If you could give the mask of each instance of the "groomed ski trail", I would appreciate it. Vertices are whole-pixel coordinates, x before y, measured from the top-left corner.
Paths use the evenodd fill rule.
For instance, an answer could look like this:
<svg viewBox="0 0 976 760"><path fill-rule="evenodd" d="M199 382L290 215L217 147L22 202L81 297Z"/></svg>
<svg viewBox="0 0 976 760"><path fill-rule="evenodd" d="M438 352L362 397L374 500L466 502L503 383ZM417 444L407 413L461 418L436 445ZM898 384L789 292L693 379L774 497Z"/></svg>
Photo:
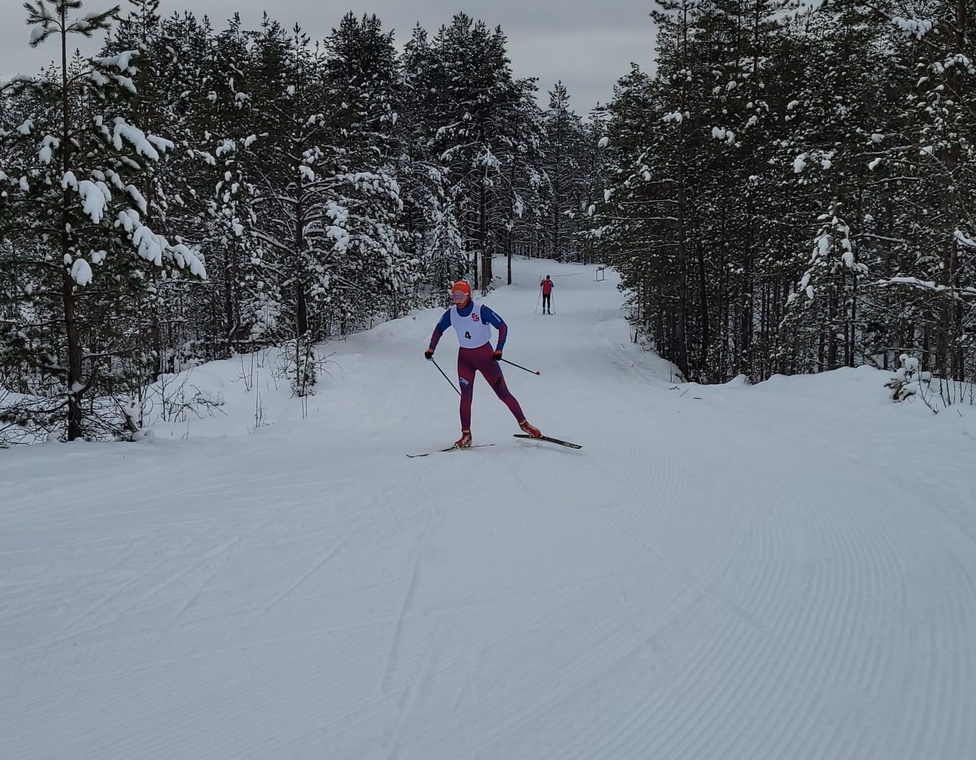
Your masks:
<svg viewBox="0 0 976 760"><path fill-rule="evenodd" d="M511 325L506 357L542 371L537 377L506 365L505 376L530 420L546 434L585 444L580 452L512 440L518 426L481 378L476 381L472 428L476 443L496 443L466 455L407 459L403 454L448 446L458 433L457 396L422 355L439 310L418 313L327 346L329 369L304 415L268 365L245 392L242 361L208 364L194 379L226 395L225 415L156 428L156 440L133 445L71 444L0 453L0 756L28 760L53 757L110 760L292 758L435 760L971 760L976 738L976 575L976 431L966 419L929 418L884 402L883 374L868 370L705 388L676 383L668 365L632 344L613 274L596 283L593 267L518 259L515 286L499 288L484 300ZM534 315L538 281L547 273L556 281L554 315ZM451 376L457 344L448 333L435 355ZM257 400L269 424L255 424Z"/></svg>

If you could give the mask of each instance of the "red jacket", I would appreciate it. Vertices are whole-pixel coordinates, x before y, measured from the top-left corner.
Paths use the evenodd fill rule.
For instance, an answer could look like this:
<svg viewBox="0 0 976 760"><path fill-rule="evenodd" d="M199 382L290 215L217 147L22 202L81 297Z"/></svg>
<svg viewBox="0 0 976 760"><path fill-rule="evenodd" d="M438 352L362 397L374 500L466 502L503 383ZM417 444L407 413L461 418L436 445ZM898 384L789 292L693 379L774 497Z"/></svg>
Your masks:
<svg viewBox="0 0 976 760"><path fill-rule="evenodd" d="M551 279L545 279L540 282L540 286L544 295L550 295L554 285Z"/></svg>

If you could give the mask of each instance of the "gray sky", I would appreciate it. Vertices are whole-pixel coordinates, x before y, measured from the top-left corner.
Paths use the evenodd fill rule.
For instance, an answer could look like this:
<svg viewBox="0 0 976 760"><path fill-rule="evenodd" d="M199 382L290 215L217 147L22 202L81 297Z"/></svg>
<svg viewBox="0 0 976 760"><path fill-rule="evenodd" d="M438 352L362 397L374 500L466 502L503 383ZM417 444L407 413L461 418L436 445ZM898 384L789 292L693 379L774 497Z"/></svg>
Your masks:
<svg viewBox="0 0 976 760"><path fill-rule="evenodd" d="M324 4L317 0L160 0L160 14L165 17L191 8L198 17L208 14L215 29L222 30L234 12L239 12L245 28L258 29L263 9L269 9L269 15L289 29L297 22L312 39L324 39L346 11L377 14L386 30L393 30L399 45L409 39L411 29L417 22L432 35L460 11L493 27L500 26L508 39L508 51L516 77L537 77L543 106L549 102L546 94L559 79L569 88L573 110L584 116L597 102L606 103L611 97L614 83L628 72L633 61L649 72L653 67L654 27L648 15L652 7L652 0L598 0L589 4L562 0L503 0L480 4L464 0L370 0L356 5ZM16 73L35 74L57 55L55 38L32 50L28 43L30 32L21 0L0 0L0 79ZM131 6L126 0L85 0L81 13L101 12L117 3L125 14ZM97 52L97 42L75 41L85 55Z"/></svg>

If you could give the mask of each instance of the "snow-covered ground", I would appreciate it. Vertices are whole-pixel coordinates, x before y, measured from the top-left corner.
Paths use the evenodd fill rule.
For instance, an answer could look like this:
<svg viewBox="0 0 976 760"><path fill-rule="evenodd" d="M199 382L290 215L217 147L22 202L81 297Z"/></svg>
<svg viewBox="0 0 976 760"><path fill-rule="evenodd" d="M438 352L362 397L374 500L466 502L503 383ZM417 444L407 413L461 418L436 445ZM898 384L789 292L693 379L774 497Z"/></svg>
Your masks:
<svg viewBox="0 0 976 760"><path fill-rule="evenodd" d="M674 383L665 363L631 344L614 275L596 282L593 267L519 260L515 286L500 288L485 300L511 324L506 358L541 371L536 377L506 364L506 377L529 417L544 432L584 444L580 452L514 438L515 421L482 380L475 390L474 438L493 447L436 454L458 436L457 395L422 354L440 310L425 311L322 348L331 356L318 393L304 411L270 361L239 359L195 369L189 383L223 404L213 416L154 426L155 438L134 444L56 444L0 451L0 757L116 760L193 759L506 760L973 760L976 752L976 407L962 406L934 415L920 402L891 403L884 373L868 369L711 387ZM556 280L553 317L536 313L538 279L548 273ZM454 336L445 335L435 358L453 376Z"/></svg>

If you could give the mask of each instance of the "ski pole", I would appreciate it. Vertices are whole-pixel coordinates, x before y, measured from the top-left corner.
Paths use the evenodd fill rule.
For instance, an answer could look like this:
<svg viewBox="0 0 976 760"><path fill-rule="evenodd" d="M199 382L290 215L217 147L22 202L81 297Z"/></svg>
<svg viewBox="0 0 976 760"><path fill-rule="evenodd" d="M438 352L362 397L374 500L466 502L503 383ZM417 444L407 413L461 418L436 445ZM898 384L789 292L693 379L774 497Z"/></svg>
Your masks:
<svg viewBox="0 0 976 760"><path fill-rule="evenodd" d="M455 386L454 386L453 382L440 367L435 360L431 357L430 361L433 363L455 391L461 396L461 391Z"/></svg>
<svg viewBox="0 0 976 760"><path fill-rule="evenodd" d="M538 313L538 309L541 298L542 293L541 292L541 288L540 286L540 291L537 298L537 304L535 309L535 313Z"/></svg>
<svg viewBox="0 0 976 760"><path fill-rule="evenodd" d="M532 370L523 366L502 358L501 361L533 374L538 375L542 373L536 370Z"/></svg>

